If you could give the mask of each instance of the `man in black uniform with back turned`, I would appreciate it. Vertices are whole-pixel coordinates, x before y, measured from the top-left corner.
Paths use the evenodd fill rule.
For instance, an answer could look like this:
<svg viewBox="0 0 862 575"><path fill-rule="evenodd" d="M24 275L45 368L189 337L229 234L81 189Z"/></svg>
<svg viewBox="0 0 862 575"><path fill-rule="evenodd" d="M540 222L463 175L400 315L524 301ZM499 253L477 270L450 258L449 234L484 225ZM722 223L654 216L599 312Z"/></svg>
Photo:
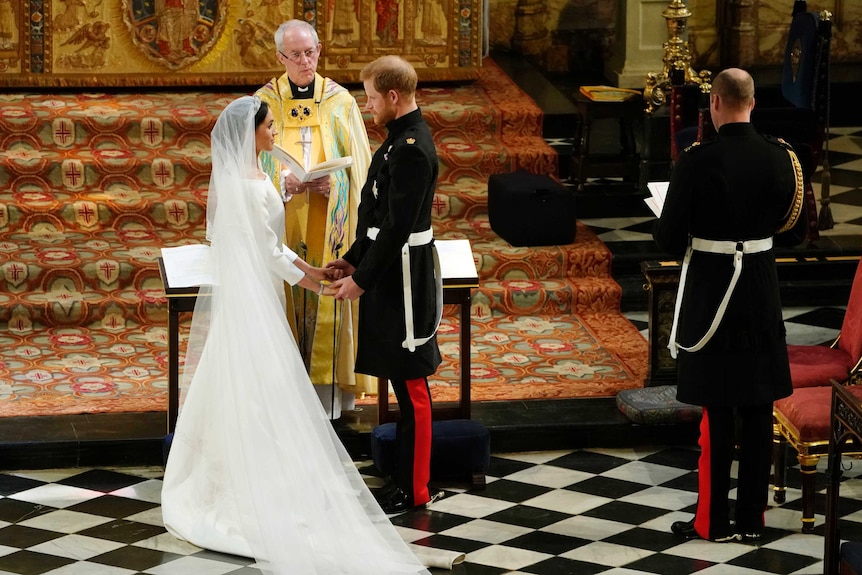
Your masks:
<svg viewBox="0 0 862 575"><path fill-rule="evenodd" d="M431 209L438 172L438 159L431 134L415 101L416 73L411 65L398 56L384 56L366 66L360 74L368 98L366 110L371 112L375 124L387 126L388 137L373 156L361 198L355 242L342 259L331 262L329 266L340 270L347 276L333 283L337 299L360 299L358 347L355 368L357 372L390 379L401 411L396 434L398 457L394 489L386 490L380 500L382 509L389 514L425 504L431 499L429 491L431 440L431 401L427 377L435 372L441 360L436 338L442 303L442 287L431 230Z"/></svg>
<svg viewBox="0 0 862 575"><path fill-rule="evenodd" d="M710 110L718 135L712 142L693 145L682 154L674 168L666 201L654 235L660 247L672 255L685 255L669 347L678 364L678 400L703 406L700 434L698 505L692 522L675 522L670 529L678 536L716 541L756 540L762 535L767 504L772 438L772 401L790 395L792 389L772 242L772 235L795 227L802 208L803 183L801 166L791 147L779 139L757 133L749 120L754 104L754 82L748 73L739 69L727 69L714 78L710 98ZM737 439L740 443L738 489L735 510L735 526L731 523L729 499L730 471ZM736 418L740 420L740 437L735 436Z"/></svg>

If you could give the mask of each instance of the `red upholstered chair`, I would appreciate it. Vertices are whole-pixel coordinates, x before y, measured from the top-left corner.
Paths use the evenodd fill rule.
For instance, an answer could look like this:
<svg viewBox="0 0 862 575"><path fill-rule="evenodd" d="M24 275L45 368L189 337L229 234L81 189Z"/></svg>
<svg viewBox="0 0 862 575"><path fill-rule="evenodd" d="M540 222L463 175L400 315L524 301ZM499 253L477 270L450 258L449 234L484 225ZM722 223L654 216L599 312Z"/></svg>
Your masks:
<svg viewBox="0 0 862 575"><path fill-rule="evenodd" d="M788 346L794 390L791 396L775 402L773 408L774 432L774 501L784 503L786 496L786 448L788 444L796 450L802 476L802 531L809 534L814 528L814 478L819 458L828 454L831 425L832 380L851 384L862 383L862 291L862 260L860 260L851 289L850 297L840 333L832 347L820 346Z"/></svg>
<svg viewBox="0 0 862 575"><path fill-rule="evenodd" d="M788 352L794 389L819 386L829 386L831 380L842 382L848 379L851 373L860 369L860 358L862 358L862 261L861 259L856 271L840 333L834 342L829 347L818 345L788 345Z"/></svg>
<svg viewBox="0 0 862 575"><path fill-rule="evenodd" d="M816 468L820 457L828 455L829 437L831 426L831 386L797 388L790 397L776 401L773 408L774 430L774 454L773 458L774 488L773 500L778 503L784 503L786 499L786 475L787 471L786 448L788 444L796 450L802 476L802 533L812 533L814 529L814 510L815 478Z"/></svg>

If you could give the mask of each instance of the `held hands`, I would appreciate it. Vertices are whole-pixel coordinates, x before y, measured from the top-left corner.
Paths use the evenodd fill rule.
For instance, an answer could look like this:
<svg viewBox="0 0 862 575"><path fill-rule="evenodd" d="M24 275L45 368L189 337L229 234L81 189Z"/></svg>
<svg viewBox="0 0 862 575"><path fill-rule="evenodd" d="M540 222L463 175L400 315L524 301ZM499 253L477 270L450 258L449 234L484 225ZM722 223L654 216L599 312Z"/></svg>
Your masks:
<svg viewBox="0 0 862 575"><path fill-rule="evenodd" d="M349 299L354 300L361 296L364 290L357 285L351 276L355 271L355 267L342 258L329 262L326 267L335 271L338 273L336 280L330 285L335 291L334 295L337 300Z"/></svg>
<svg viewBox="0 0 862 575"><path fill-rule="evenodd" d="M329 197L331 185L331 176L325 176L303 183L298 180L295 175L286 170L282 172L284 179L284 189L286 193L291 196L301 193L310 192L320 194L327 198Z"/></svg>
<svg viewBox="0 0 862 575"><path fill-rule="evenodd" d="M318 282L317 291L319 295L335 296L339 299L345 299L346 295L338 296L341 290L339 281L352 274L355 268L343 259L339 259L331 262L321 268L309 266L305 273ZM359 292L353 297L349 297L349 299L356 299L364 291L351 281Z"/></svg>
<svg viewBox="0 0 862 575"><path fill-rule="evenodd" d="M332 283L329 287L335 290L334 296L336 300L341 300L345 299L354 300L360 297L364 293L364 289L363 289L357 285L351 276L347 276Z"/></svg>
<svg viewBox="0 0 862 575"><path fill-rule="evenodd" d="M304 270L307 275L318 282L324 281L331 282L341 278L344 275L340 269L325 267L317 267L309 266L308 269Z"/></svg>
<svg viewBox="0 0 862 575"><path fill-rule="evenodd" d="M340 278L352 275L355 271L355 267L342 258L340 258L329 262L326 266L327 269L337 270L337 276L333 279L340 279Z"/></svg>

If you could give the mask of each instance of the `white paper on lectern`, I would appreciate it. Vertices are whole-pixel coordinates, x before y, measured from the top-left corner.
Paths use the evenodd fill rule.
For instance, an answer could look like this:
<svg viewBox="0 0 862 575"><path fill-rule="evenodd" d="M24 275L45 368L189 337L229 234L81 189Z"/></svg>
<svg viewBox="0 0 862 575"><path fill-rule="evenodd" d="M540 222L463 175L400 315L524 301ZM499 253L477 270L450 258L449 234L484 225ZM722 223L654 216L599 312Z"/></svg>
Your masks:
<svg viewBox="0 0 862 575"><path fill-rule="evenodd" d="M162 248L161 252L164 264L166 277L168 285L173 288L191 287L205 285L211 285L213 276L210 261L210 246L206 244L193 244L167 248Z"/></svg>
<svg viewBox="0 0 862 575"><path fill-rule="evenodd" d="M469 240L465 239L459 239L457 240L435 240L435 245L437 249L441 268L441 275L443 279L456 278L466 279L471 278L479 278L475 265Z"/></svg>
<svg viewBox="0 0 862 575"><path fill-rule="evenodd" d="M643 200L656 217L660 217L666 197L667 190L669 186L669 181L663 181L661 182L648 182L647 187L651 195Z"/></svg>

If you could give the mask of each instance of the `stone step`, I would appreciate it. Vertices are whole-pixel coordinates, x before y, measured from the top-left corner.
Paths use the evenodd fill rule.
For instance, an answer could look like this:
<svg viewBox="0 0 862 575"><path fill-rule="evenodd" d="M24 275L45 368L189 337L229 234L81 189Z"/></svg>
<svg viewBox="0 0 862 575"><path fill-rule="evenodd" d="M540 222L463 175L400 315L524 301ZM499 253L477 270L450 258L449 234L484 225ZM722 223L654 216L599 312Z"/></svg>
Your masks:
<svg viewBox="0 0 862 575"><path fill-rule="evenodd" d="M549 279L539 280L531 278L481 281L478 290L473 294L472 303L475 315L492 314L512 316L537 316L594 313L618 309L622 292L620 286L610 278L587 277L576 279Z"/></svg>
<svg viewBox="0 0 862 575"><path fill-rule="evenodd" d="M46 223L26 233L10 233L0 240L0 292L3 304L0 308L0 322L23 320L48 326L88 325L110 316L162 324L166 319L164 292L157 265L161 247L204 241L204 229L198 226L182 231L154 227L144 218L129 218L115 229L97 230L89 232L60 230Z"/></svg>
<svg viewBox="0 0 862 575"><path fill-rule="evenodd" d="M435 236L440 239L470 239L481 283L489 280L550 279L608 278L612 259L610 252L588 227L578 222L575 243L561 246L531 246L515 247L499 237L491 229L486 213L480 213L470 220L435 220L433 225Z"/></svg>
<svg viewBox="0 0 862 575"><path fill-rule="evenodd" d="M174 230L187 229L191 226L203 226L205 221L207 184L208 178L193 178L187 186L163 190L152 185L142 186L133 179L120 176L106 176L94 185L87 185L78 190L50 189L42 182L20 178L12 188L0 190L0 239L13 233L28 232L42 226L48 225L58 230L89 232L120 227L130 218L134 220L141 218Z"/></svg>
<svg viewBox="0 0 862 575"><path fill-rule="evenodd" d="M159 92L147 94L131 94L127 93L47 94L20 93L4 95L3 110L0 114L0 131L3 135L3 149L7 154L14 149L53 150L69 150L77 148L96 148L108 142L123 142L128 147L144 149L158 149L166 146L181 145L184 139L195 137L207 139L221 110L240 93Z"/></svg>
<svg viewBox="0 0 862 575"><path fill-rule="evenodd" d="M4 153L17 149L46 150L68 150L85 147L96 148L111 142L123 142L129 148L153 149L182 144L186 138L202 138L207 140L219 114L229 102L244 94L239 92L206 93L202 92L155 92L147 94L128 93L39 94L22 92L4 95L0 126ZM458 101L454 86L419 89L418 101L432 133L451 131L467 133L477 142L508 142L526 133L540 138L542 132L542 112L536 108L522 106L515 103L491 103L473 93L474 101ZM369 113L362 113L373 149L385 139L385 127L374 125ZM364 91L355 89L350 91L361 105L365 100Z"/></svg>
<svg viewBox="0 0 862 575"><path fill-rule="evenodd" d="M191 185L203 177L205 185L209 178L211 167L209 141L199 139L180 146L163 147L157 150L131 149L117 142L96 149L83 147L72 150L24 150L17 148L7 152L0 164L0 183L15 190L28 185L46 189L61 189L76 191L88 186L105 187L105 180L125 178L130 185L150 185L167 190L177 186Z"/></svg>
<svg viewBox="0 0 862 575"><path fill-rule="evenodd" d="M177 186L194 185L205 188L211 169L209 138L185 138L182 144L155 149L133 148L121 141L107 141L94 148L81 146L68 150L50 148L40 149L15 144L0 156L0 185L16 190L28 185L44 189L48 188L75 191L87 186L105 187L105 178L125 177L131 185L150 185L167 190ZM556 174L557 154L539 137L521 138L515 144L503 144L498 140L466 142L454 136L436 141L440 168L438 180L440 184L454 183L465 177L486 177L491 174L524 169L537 173Z"/></svg>

